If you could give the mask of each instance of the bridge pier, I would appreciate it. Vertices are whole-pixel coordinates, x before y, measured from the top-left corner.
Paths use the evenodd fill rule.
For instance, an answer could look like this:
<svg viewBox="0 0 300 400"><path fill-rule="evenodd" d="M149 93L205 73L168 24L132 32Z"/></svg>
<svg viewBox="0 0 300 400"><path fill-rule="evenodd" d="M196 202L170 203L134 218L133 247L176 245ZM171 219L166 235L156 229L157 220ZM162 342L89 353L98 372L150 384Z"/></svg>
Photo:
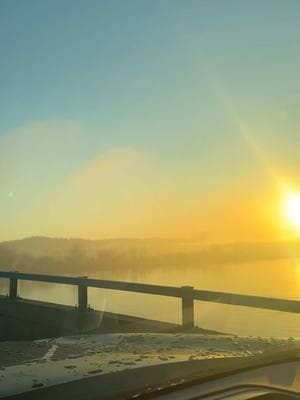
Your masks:
<svg viewBox="0 0 300 400"><path fill-rule="evenodd" d="M183 286L182 288L181 286L182 294L182 327L185 328L193 328L194 326L194 304L193 291L193 287L191 286Z"/></svg>

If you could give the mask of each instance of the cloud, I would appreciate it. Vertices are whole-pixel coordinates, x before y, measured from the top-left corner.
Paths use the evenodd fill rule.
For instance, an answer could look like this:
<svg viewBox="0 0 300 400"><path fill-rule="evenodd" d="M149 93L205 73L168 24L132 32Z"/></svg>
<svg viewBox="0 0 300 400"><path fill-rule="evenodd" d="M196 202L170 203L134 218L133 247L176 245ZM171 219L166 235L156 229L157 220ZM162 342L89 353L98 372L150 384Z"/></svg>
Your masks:
<svg viewBox="0 0 300 400"><path fill-rule="evenodd" d="M153 236L176 237L202 237L205 231L207 239L226 240L259 238L265 235L271 235L271 226L266 210L269 206L269 194L265 192L263 200L259 191L255 191L239 182L235 186L231 183L226 184L218 190L207 187L207 183L200 179L194 168L180 170L180 166L173 168L146 153L131 147L105 149L91 145L89 134L78 124L68 121L40 122L24 126L0 138L0 181L1 185L0 214L5 239L23 236L36 235L96 237L146 237Z"/></svg>
<svg viewBox="0 0 300 400"><path fill-rule="evenodd" d="M48 190L50 186L61 180L63 176L69 174L74 169L86 158L88 153L83 128L75 122L63 120L64 121L43 121L27 124L0 135L0 218L3 226L1 234L5 237L13 237L29 232L35 232L31 209L35 204L41 194ZM28 231L27 226L32 226Z"/></svg>
<svg viewBox="0 0 300 400"><path fill-rule="evenodd" d="M17 194L35 193L41 190L51 182L53 182L74 167L74 163L78 162L84 155L84 137L82 128L76 123L69 121L43 121L25 125L5 134L0 137L0 180L2 189Z"/></svg>
<svg viewBox="0 0 300 400"><path fill-rule="evenodd" d="M62 184L65 189L73 191L78 190L88 192L96 189L97 183L104 184L110 184L114 178L121 177L124 173L129 171L137 165L143 162L142 154L136 150L131 148L122 148L118 149L111 149L105 152L100 153L96 157L89 161L71 175L66 178Z"/></svg>
<svg viewBox="0 0 300 400"><path fill-rule="evenodd" d="M151 169L144 154L132 148L119 148L100 153L64 179L54 188L49 191L43 199L43 209L47 208L51 215L51 223L54 229L58 230L63 224L68 232L74 232L78 235L93 236L109 234L115 235L117 231L122 232L122 226L130 224L134 225L137 216L141 217L141 209L145 208L147 202L146 198L153 195L153 189L156 172Z"/></svg>
<svg viewBox="0 0 300 400"><path fill-rule="evenodd" d="M1 185L0 210L4 238L18 237L37 234L64 235L102 235L126 231L121 227L136 219L141 219L141 212L145 207L146 201L156 189L157 183L155 177L154 166L141 152L129 147L105 150L93 146L92 136L79 125L71 121L42 121L23 126L0 137L0 181Z"/></svg>

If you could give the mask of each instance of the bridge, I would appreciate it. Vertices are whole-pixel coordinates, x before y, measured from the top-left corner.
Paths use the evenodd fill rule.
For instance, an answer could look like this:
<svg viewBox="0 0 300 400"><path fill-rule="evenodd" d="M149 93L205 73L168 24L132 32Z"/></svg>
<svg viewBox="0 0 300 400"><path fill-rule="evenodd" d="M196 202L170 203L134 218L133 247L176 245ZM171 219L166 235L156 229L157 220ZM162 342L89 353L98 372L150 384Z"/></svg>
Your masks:
<svg viewBox="0 0 300 400"><path fill-rule="evenodd" d="M293 313L300 313L300 300L291 300L275 298L211 291L195 289L191 286L177 287L108 280L92 279L85 276L75 277L26 273L6 271L0 271L0 278L9 279L9 291L8 296L11 301L18 301L18 281L22 280L38 282L45 282L58 284L73 285L77 287L78 293L78 310L88 312L88 287L125 291L178 298L181 298L182 320L182 325L185 329L194 327L194 301L199 301L210 302L272 310L277 311Z"/></svg>

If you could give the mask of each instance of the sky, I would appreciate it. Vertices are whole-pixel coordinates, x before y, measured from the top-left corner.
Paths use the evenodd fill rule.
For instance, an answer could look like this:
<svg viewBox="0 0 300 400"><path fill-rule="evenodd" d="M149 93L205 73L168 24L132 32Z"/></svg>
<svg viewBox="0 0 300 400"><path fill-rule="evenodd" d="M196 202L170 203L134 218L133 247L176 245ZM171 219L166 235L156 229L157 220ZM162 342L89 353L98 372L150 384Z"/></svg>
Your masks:
<svg viewBox="0 0 300 400"><path fill-rule="evenodd" d="M185 0L87 0L0 0L0 11L0 241L36 235L95 238L120 237L174 237L193 238L209 241L247 241L274 240L296 236L296 230L284 220L282 203L286 190L297 193L300 185L299 129L300 57L299 45L300 27L298 21L300 1L247 0Z"/></svg>

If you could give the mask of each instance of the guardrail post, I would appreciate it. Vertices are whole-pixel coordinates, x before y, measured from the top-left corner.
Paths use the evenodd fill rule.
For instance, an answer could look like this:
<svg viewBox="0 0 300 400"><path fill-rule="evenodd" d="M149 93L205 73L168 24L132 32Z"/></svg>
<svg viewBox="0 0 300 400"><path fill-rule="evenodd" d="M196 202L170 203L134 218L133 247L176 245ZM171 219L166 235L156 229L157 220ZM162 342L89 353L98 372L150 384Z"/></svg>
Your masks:
<svg viewBox="0 0 300 400"><path fill-rule="evenodd" d="M18 295L17 292L18 286L18 282L17 278L10 278L9 291L9 298L13 300L16 299L17 299Z"/></svg>
<svg viewBox="0 0 300 400"><path fill-rule="evenodd" d="M183 286L182 288L181 286L182 292L182 326L185 328L193 328L194 326L194 304L193 291L193 287L191 286Z"/></svg>
<svg viewBox="0 0 300 400"><path fill-rule="evenodd" d="M82 277L82 281L78 286L78 309L81 311L87 311L88 307L88 289L87 285L85 281L86 277Z"/></svg>

